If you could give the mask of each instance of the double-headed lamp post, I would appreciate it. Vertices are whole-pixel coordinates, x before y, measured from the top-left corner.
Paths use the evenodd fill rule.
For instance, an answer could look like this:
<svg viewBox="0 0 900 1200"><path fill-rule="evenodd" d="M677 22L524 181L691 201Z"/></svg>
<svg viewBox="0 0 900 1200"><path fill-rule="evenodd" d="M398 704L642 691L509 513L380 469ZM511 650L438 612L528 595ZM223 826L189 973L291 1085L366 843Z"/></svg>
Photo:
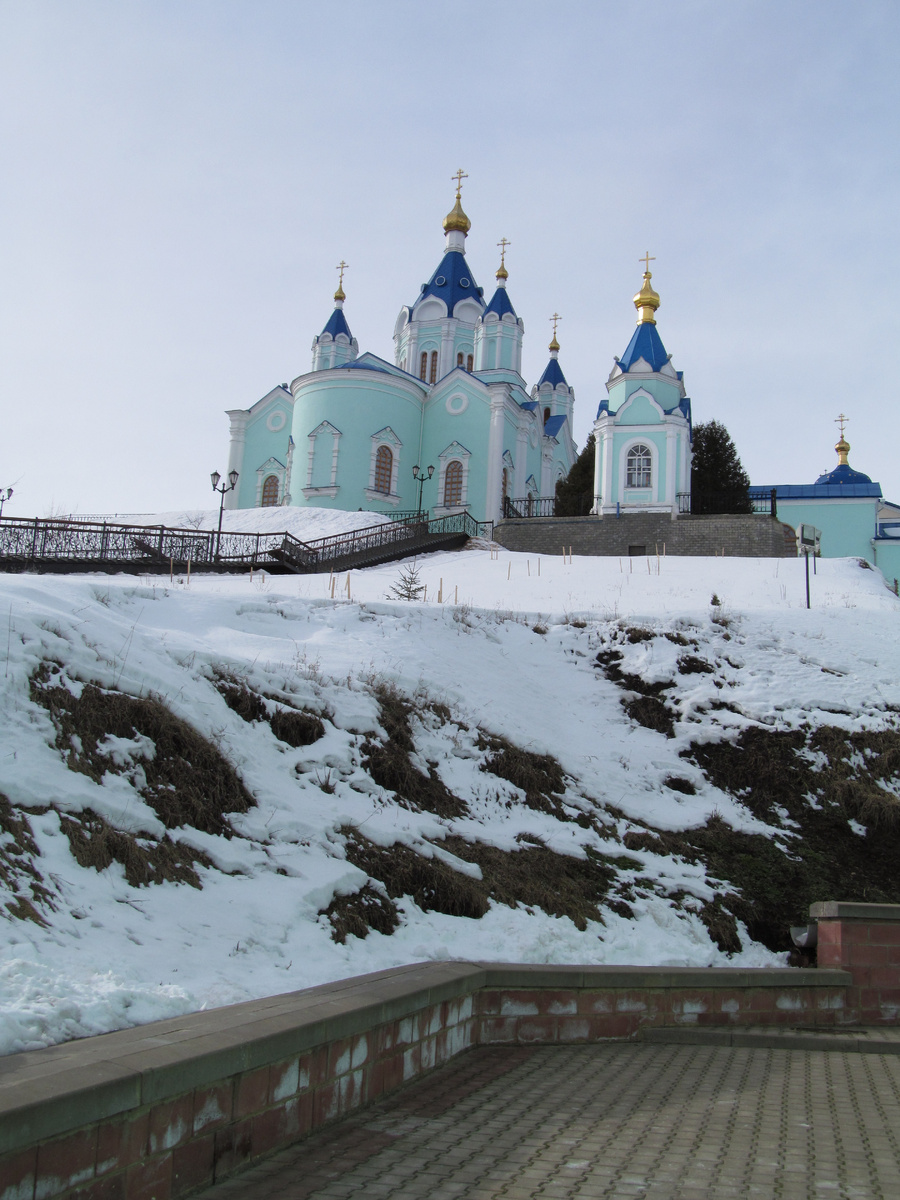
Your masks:
<svg viewBox="0 0 900 1200"><path fill-rule="evenodd" d="M221 495L215 555L217 560L219 556L221 532L222 528L225 495L236 487L239 476L238 471L234 470L229 473L228 479L229 483L228 487L224 482L219 486L221 475L215 470L210 476L213 489Z"/></svg>
<svg viewBox="0 0 900 1200"><path fill-rule="evenodd" d="M13 493L13 487L7 487L6 489L0 490L0 518L2 518L3 504L10 499Z"/></svg>
<svg viewBox="0 0 900 1200"><path fill-rule="evenodd" d="M419 487L417 516L420 516L422 511L422 497L424 482L432 478L435 469L433 465L429 465L424 471L417 464L413 468L413 477L418 483Z"/></svg>

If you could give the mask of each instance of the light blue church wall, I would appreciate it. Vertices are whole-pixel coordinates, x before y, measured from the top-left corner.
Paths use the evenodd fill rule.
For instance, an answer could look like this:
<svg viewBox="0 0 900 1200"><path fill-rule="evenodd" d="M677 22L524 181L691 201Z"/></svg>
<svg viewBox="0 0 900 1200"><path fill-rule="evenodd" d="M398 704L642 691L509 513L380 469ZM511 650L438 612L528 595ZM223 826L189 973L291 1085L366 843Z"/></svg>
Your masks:
<svg viewBox="0 0 900 1200"><path fill-rule="evenodd" d="M874 542L874 565L880 569L889 586L893 587L896 581L900 581L900 537L879 537Z"/></svg>
<svg viewBox="0 0 900 1200"><path fill-rule="evenodd" d="M872 541L876 530L876 500L872 498L842 498L830 500L791 501L779 497L777 503L778 518L796 528L802 524L810 524L822 530L821 551L823 557L860 557L871 561L873 557Z"/></svg>

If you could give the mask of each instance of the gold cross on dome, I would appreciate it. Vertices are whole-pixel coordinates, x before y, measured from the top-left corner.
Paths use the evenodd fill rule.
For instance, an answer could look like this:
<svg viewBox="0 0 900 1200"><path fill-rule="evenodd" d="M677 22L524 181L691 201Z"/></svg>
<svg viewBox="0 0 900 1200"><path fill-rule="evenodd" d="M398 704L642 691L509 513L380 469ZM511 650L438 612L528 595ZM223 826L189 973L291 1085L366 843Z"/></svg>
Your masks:
<svg viewBox="0 0 900 1200"><path fill-rule="evenodd" d="M844 437L844 427L848 419L842 412L836 420L835 418L835 423L839 423L840 427L840 431L841 439L845 438Z"/></svg>
<svg viewBox="0 0 900 1200"><path fill-rule="evenodd" d="M342 260L335 269L338 269L340 273L339 286L342 287L343 277L344 271L348 268L349 264Z"/></svg>
<svg viewBox="0 0 900 1200"><path fill-rule="evenodd" d="M500 242L496 243L501 250L501 266L505 265L505 250L512 243L503 236Z"/></svg>
<svg viewBox="0 0 900 1200"><path fill-rule="evenodd" d="M638 260L644 262L645 266L645 272L649 273L649 261L655 261L655 256L650 256L648 251L644 256Z"/></svg>
<svg viewBox="0 0 900 1200"><path fill-rule="evenodd" d="M556 339L557 331L557 327L558 321L563 318L559 314L555 312L550 319L553 323L553 335Z"/></svg>
<svg viewBox="0 0 900 1200"><path fill-rule="evenodd" d="M451 179L456 180L457 188L457 199L461 199L461 192L462 180L468 178L468 175L460 168Z"/></svg>

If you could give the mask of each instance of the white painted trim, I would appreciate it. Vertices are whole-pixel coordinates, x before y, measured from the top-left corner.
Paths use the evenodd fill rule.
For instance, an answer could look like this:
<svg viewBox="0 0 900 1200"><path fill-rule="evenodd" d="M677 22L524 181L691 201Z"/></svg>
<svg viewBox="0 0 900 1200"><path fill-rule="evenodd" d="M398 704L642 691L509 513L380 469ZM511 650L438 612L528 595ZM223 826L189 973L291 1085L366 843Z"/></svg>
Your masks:
<svg viewBox="0 0 900 1200"><path fill-rule="evenodd" d="M439 463L439 473L437 495L441 503L434 508L440 507L443 513L454 512L466 507L468 503L468 482L471 452L454 440L438 457ZM448 507L443 505L443 498L445 493L446 473L449 464L455 461L460 462L462 467L461 499L458 505Z"/></svg>
<svg viewBox="0 0 900 1200"><path fill-rule="evenodd" d="M398 486L400 458L400 453L403 444L391 427L387 426L371 436L370 472L368 484L365 493L368 499L383 497L391 503L399 503ZM386 494L375 489L375 483L376 465L378 450L382 445L391 450L392 462L390 492ZM396 501L390 498L397 496Z"/></svg>

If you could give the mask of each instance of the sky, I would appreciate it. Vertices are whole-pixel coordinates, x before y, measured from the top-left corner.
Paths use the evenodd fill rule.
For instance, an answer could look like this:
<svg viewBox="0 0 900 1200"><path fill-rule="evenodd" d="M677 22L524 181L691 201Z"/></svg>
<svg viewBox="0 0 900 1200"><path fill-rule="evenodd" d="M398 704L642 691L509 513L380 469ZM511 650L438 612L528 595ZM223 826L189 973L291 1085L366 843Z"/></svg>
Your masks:
<svg viewBox="0 0 900 1200"><path fill-rule="evenodd" d="M837 415L847 413L851 463L900 501L895 220L900 177L900 8L892 1L663 0L548 3L457 0L450 6L393 0L309 4L302 0L0 0L0 488L14 487L5 515L157 511L211 503L209 473L228 464L228 409L246 406L311 368L310 343L330 316L339 260L347 260L345 314L362 349L392 359L394 321L439 263L456 168L467 171L462 203L473 224L466 248L473 278L491 294L500 238L508 238L509 295L525 324L524 374L529 388L546 365L551 313L559 312L560 362L576 394L575 439L583 446L613 363L632 335L643 253L651 253L661 339L684 376L695 419L725 423L754 484L809 482L836 464Z"/></svg>

